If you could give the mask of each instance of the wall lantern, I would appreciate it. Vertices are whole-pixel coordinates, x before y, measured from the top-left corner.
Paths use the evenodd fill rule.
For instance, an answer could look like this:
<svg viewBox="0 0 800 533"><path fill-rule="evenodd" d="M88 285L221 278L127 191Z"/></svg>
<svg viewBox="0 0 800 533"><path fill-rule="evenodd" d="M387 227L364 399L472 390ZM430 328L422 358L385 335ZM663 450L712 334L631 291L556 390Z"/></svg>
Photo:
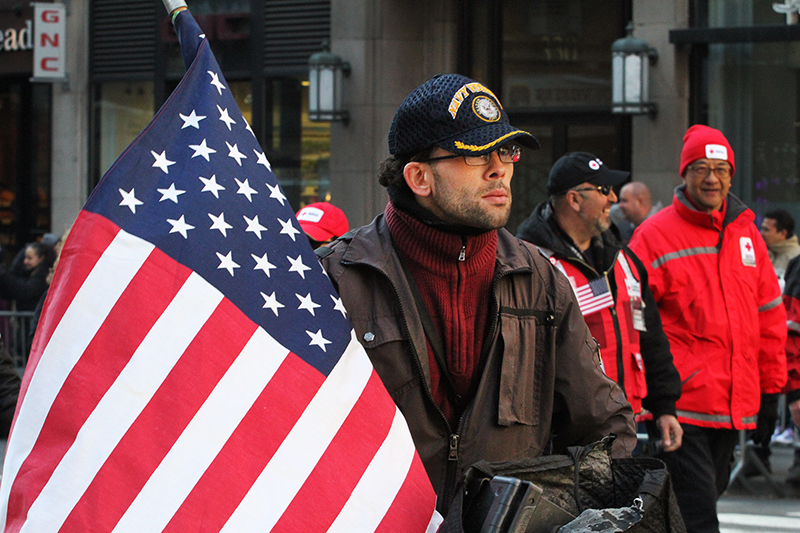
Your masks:
<svg viewBox="0 0 800 533"><path fill-rule="evenodd" d="M322 43L323 50L310 56L309 61L309 120L314 121L345 122L349 121L349 114L343 107L343 77L349 75L350 69L349 63L343 62L341 58L330 51L330 44L327 40Z"/></svg>
<svg viewBox="0 0 800 533"><path fill-rule="evenodd" d="M633 27L632 21L627 27L627 37L616 40L612 46L612 112L624 114L648 114L652 117L656 114L657 107L655 103L649 101L649 66L655 64L658 56L657 51L645 41L632 37Z"/></svg>
<svg viewBox="0 0 800 533"><path fill-rule="evenodd" d="M777 13L782 13L786 15L786 25L792 25L800 23L800 0L784 0L784 4L777 3L773 3L772 8Z"/></svg>

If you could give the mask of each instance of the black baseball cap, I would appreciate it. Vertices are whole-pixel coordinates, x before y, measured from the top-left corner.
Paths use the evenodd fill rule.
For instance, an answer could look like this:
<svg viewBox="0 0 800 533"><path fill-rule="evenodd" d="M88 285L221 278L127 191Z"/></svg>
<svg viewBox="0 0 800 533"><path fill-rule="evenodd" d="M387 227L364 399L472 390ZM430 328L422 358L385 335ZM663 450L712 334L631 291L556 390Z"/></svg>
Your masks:
<svg viewBox="0 0 800 533"><path fill-rule="evenodd" d="M630 172L610 169L596 156L587 152L572 152L564 155L556 161L550 171L547 186L548 194L553 195L564 192L582 183L586 182L597 185L605 185L616 186L625 182L630 176Z"/></svg>
<svg viewBox="0 0 800 533"><path fill-rule="evenodd" d="M396 112L388 137L389 150L392 155L412 155L433 146L437 146L450 152L465 155L480 155L492 152L512 140L521 145L534 150L539 148L539 141L530 133L511 127L508 117L498 99L488 88L476 81L458 74L447 74L436 76L419 86L404 99Z"/></svg>

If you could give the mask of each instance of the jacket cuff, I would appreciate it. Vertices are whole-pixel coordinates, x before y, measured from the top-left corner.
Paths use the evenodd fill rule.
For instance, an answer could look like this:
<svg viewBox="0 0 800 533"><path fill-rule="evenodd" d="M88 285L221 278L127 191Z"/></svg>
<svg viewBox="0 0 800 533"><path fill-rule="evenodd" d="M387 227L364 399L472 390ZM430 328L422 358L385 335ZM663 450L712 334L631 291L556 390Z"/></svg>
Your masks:
<svg viewBox="0 0 800 533"><path fill-rule="evenodd" d="M662 402L656 405L651 405L647 407L652 414L654 420L657 420L660 416L665 415L671 415L677 417L677 413L676 406L675 402Z"/></svg>

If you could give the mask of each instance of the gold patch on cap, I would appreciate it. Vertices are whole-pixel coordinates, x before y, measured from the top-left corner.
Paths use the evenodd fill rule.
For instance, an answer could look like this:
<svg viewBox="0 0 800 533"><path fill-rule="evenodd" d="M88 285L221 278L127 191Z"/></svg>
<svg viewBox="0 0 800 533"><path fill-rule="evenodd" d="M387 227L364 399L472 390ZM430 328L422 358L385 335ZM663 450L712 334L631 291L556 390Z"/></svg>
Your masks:
<svg viewBox="0 0 800 533"><path fill-rule="evenodd" d="M479 118L488 122L494 122L500 119L501 114L499 109L493 100L484 96L476 96L473 101L473 110Z"/></svg>

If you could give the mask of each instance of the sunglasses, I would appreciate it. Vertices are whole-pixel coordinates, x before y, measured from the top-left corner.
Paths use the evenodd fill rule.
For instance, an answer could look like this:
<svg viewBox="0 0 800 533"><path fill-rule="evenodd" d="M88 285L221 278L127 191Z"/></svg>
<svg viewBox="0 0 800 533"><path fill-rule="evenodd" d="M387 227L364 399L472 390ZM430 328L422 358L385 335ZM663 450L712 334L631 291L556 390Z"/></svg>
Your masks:
<svg viewBox="0 0 800 533"><path fill-rule="evenodd" d="M599 192L604 196L608 196L612 189L612 185L598 185L600 186L582 188L580 189L570 189L576 192L589 191L597 190Z"/></svg>

